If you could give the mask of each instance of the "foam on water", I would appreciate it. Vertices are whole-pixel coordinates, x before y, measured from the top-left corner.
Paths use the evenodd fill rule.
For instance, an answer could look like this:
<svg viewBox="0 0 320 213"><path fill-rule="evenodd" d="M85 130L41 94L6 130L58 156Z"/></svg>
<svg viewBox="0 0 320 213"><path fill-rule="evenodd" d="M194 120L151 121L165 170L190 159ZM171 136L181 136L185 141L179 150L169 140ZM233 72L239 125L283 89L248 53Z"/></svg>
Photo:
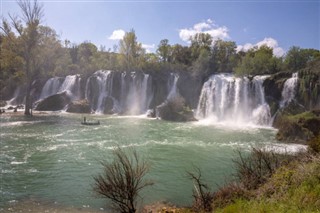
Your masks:
<svg viewBox="0 0 320 213"><path fill-rule="evenodd" d="M308 146L307 145L297 144L283 144L275 143L266 146L263 148L267 151L274 152L280 154L295 154L301 152L306 152L308 148Z"/></svg>

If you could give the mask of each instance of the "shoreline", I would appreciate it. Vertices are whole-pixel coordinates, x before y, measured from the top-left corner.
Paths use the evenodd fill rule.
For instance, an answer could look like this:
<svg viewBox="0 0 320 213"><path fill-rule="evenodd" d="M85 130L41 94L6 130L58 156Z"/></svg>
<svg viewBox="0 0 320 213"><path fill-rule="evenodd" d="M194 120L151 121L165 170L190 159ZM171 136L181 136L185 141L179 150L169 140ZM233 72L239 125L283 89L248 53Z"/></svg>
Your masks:
<svg viewBox="0 0 320 213"><path fill-rule="evenodd" d="M0 208L0 213L22 213L26 212L39 213L49 212L60 213L111 213L113 210L108 210L104 208L97 209L87 206L77 207L73 206L69 206L55 202L49 201L45 201L40 199L34 198L23 199L18 201L17 200L13 200L8 203L3 207ZM174 212L180 208L168 202L154 202L156 203L147 204L141 207L140 209L142 213Z"/></svg>

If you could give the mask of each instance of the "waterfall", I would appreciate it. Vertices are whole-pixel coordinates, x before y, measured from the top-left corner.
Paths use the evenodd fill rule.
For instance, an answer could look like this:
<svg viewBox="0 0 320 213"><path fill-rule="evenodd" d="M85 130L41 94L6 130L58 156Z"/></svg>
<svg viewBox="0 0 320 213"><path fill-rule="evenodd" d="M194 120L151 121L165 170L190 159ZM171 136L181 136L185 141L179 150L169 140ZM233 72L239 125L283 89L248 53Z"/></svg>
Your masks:
<svg viewBox="0 0 320 213"><path fill-rule="evenodd" d="M177 88L177 84L179 77L179 75L177 74L171 73L170 76L168 83L168 88L169 94L168 92L167 100L170 100L175 98L179 93Z"/></svg>
<svg viewBox="0 0 320 213"><path fill-rule="evenodd" d="M85 96L91 105L91 109L97 113L119 113L121 112L126 114L135 115L144 113L147 111L153 97L151 88L151 79L150 75L141 73L134 72L128 73L121 73L121 81L116 81L121 84L119 88L121 89L118 96L114 94L113 89L113 84L115 80L113 71L105 71L101 70L96 72L87 80Z"/></svg>
<svg viewBox="0 0 320 213"><path fill-rule="evenodd" d="M77 90L77 81L79 77L78 75L68 75L63 82L59 89L58 93L59 93L66 91L69 95L73 95L77 92L74 91Z"/></svg>
<svg viewBox="0 0 320 213"><path fill-rule="evenodd" d="M8 101L9 106L10 105L14 105L21 104L23 101L23 96L21 99L22 87L20 86L16 88L12 98Z"/></svg>
<svg viewBox="0 0 320 213"><path fill-rule="evenodd" d="M238 78L228 74L218 74L216 75L212 75L204 84L201 93L196 113L196 116L200 119L208 118L216 122L229 122L235 124L246 124L269 125L270 119L270 110L268 105L265 101L264 90L262 85L267 76L256 76L250 82L248 78Z"/></svg>
<svg viewBox="0 0 320 213"><path fill-rule="evenodd" d="M41 92L40 98L38 99L43 99L50 96L55 94L58 93L60 87L62 83L61 78L57 77L53 77L53 78L48 79L44 86Z"/></svg>
<svg viewBox="0 0 320 213"><path fill-rule="evenodd" d="M129 85L129 89L127 94L122 94L122 97L126 97L125 99L121 101L124 105L123 109L125 109L126 113L132 115L145 113L148 109L149 106L152 99L151 91L151 87L149 79L150 79L150 75L146 74L138 75L137 73L133 72L132 72L130 77L129 82L125 83L126 82L125 77L125 75L122 75L123 79L121 80L122 84L122 92L125 92L126 90L127 85Z"/></svg>
<svg viewBox="0 0 320 213"><path fill-rule="evenodd" d="M100 70L96 72L95 71L94 75L89 78L88 79L86 85L86 99L90 101L91 109L97 113L104 113L107 102L107 98L111 96L112 90L113 79L112 72L110 71L106 71ZM114 100L111 97L112 101ZM114 105L113 102L112 105Z"/></svg>
<svg viewBox="0 0 320 213"><path fill-rule="evenodd" d="M293 73L291 78L287 79L284 84L284 86L282 92L282 99L280 103L280 107L282 108L286 105L290 103L295 97L296 93L296 89L298 81L298 73L296 72L297 73Z"/></svg>

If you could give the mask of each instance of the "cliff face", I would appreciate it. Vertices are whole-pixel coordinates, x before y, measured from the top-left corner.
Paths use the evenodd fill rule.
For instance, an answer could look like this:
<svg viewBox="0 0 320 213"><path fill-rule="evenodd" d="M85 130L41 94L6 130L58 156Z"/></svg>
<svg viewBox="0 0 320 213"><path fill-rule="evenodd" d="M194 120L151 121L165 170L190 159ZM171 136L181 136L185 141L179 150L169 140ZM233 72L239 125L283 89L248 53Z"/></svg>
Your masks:
<svg viewBox="0 0 320 213"><path fill-rule="evenodd" d="M319 62L311 64L310 66L302 70L298 73L299 76L297 94L297 101L307 108L309 110L315 108L320 108L320 60Z"/></svg>

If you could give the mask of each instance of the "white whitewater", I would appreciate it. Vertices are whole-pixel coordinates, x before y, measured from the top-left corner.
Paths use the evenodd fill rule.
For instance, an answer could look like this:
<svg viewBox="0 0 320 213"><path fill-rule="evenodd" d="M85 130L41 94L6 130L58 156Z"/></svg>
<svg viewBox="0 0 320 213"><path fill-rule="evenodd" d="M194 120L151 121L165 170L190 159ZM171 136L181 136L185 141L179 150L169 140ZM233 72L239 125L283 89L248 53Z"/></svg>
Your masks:
<svg viewBox="0 0 320 213"><path fill-rule="evenodd" d="M64 78L64 79L60 77L55 77L48 79L43 88L42 89L39 99L43 99L56 94L58 93L67 92L67 93L73 100L79 98L80 96L80 79L79 75L69 75Z"/></svg>
<svg viewBox="0 0 320 213"><path fill-rule="evenodd" d="M179 95L178 89L177 88L177 84L179 77L179 75L174 73L171 73L170 76L168 84L168 88L169 94L168 92L167 100L169 100L173 99Z"/></svg>
<svg viewBox="0 0 320 213"><path fill-rule="evenodd" d="M291 78L287 79L284 84L284 87L282 91L282 99L280 103L280 107L282 108L291 102L295 97L296 93L296 89L298 81L298 73L296 72L297 73L293 73Z"/></svg>
<svg viewBox="0 0 320 213"><path fill-rule="evenodd" d="M104 111L106 103L106 98L110 96L111 96L112 90L113 79L112 76L112 71L108 71L100 70L96 72L95 71L94 75L89 78L88 79L86 85L86 99L89 100L92 109L97 113L104 113ZM92 91L92 89L89 84L93 84L97 89L96 91Z"/></svg>
<svg viewBox="0 0 320 213"><path fill-rule="evenodd" d="M61 78L57 77L53 77L48 80L47 81L44 86L41 92L40 98L38 99L43 99L50 96L55 94L58 93L60 87L62 83Z"/></svg>
<svg viewBox="0 0 320 213"><path fill-rule="evenodd" d="M124 102L124 106L126 106L126 113L132 115L134 115L146 113L149 107L150 103L152 99L151 91L151 87L149 81L150 75L146 74L143 74L143 78L142 79L134 72L132 72L131 75L128 94L122 94L122 98L126 96L125 101L121 101ZM125 83L125 75L121 75L123 79L121 81L123 89L122 90L124 93L126 86L127 88L128 83Z"/></svg>
<svg viewBox="0 0 320 213"><path fill-rule="evenodd" d="M229 123L233 125L256 125L269 126L271 118L269 106L265 100L263 85L263 81L269 76L256 76L251 81L247 78L238 78L229 74L218 74L216 75L212 75L204 84L201 93L196 113L196 116L200 119L209 119L213 122L218 122Z"/></svg>
<svg viewBox="0 0 320 213"><path fill-rule="evenodd" d="M151 79L150 75L146 74L139 74L135 72L121 74L120 89L121 87L120 97L116 97L113 93L112 88L113 90L114 75L113 71L107 71L101 70L96 72L87 80L85 97L90 103L92 110L98 113L104 113L107 105L108 105L112 103L107 103L107 99L112 99L113 105L112 111L115 113L119 113L120 112L131 115L137 115L146 113L153 97L151 88Z"/></svg>
<svg viewBox="0 0 320 213"><path fill-rule="evenodd" d="M78 75L68 75L63 82L59 89L58 93L65 92L66 92L71 95L74 95L74 92L72 92L76 89L77 85L76 86L77 82L77 81L79 77Z"/></svg>

